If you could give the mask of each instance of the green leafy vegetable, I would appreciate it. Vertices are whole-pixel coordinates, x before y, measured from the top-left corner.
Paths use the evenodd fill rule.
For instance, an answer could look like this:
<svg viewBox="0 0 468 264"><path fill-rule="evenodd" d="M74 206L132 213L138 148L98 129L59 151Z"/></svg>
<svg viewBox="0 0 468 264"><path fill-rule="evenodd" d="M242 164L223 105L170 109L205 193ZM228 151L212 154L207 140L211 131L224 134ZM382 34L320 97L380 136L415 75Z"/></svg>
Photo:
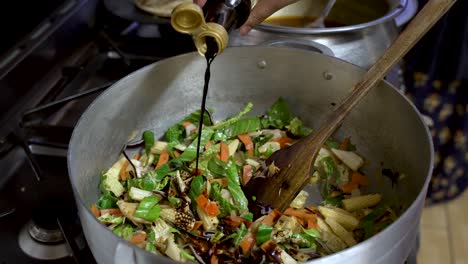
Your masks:
<svg viewBox="0 0 468 264"><path fill-rule="evenodd" d="M132 237L134 232L134 228L129 224L124 224L117 226L113 231L115 234L124 239L128 240Z"/></svg>
<svg viewBox="0 0 468 264"><path fill-rule="evenodd" d="M214 244L221 240L222 237L224 237L224 233L222 231L218 230L217 230L215 234L211 237L210 242Z"/></svg>
<svg viewBox="0 0 468 264"><path fill-rule="evenodd" d="M162 189L168 184L169 180L169 178L164 176L169 174L171 169L170 168L168 164L166 163L156 170L150 171L143 175L140 179L136 178L131 180L130 186L134 186L141 189L149 191L157 190L161 190Z"/></svg>
<svg viewBox="0 0 468 264"><path fill-rule="evenodd" d="M222 177L226 177L226 172L225 168L227 167L227 163L226 163L215 157L213 157L208 161L207 168L213 177L218 178Z"/></svg>
<svg viewBox="0 0 468 264"><path fill-rule="evenodd" d="M311 229L303 229L304 233L314 238L320 238L320 233L315 229L313 228L309 228Z"/></svg>
<svg viewBox="0 0 468 264"><path fill-rule="evenodd" d="M267 112L266 118L262 120L262 124L264 128L273 127L281 129L285 127L286 125L290 123L291 119L291 114L289 109L286 103L283 98L280 97L272 106Z"/></svg>
<svg viewBox="0 0 468 264"><path fill-rule="evenodd" d="M331 205L337 207L342 207L342 201L344 198L344 196L343 195L339 195L339 196L331 198L330 197L326 197L323 202L325 206L326 205Z"/></svg>
<svg viewBox="0 0 468 264"><path fill-rule="evenodd" d="M181 203L181 199L174 196L170 196L169 198L168 196L168 200L172 206L177 208Z"/></svg>
<svg viewBox="0 0 468 264"><path fill-rule="evenodd" d="M154 135L153 131L148 130L143 132L143 137L145 145L145 152L148 157L151 153L151 148L153 147L154 143Z"/></svg>
<svg viewBox="0 0 468 264"><path fill-rule="evenodd" d="M325 143L328 147L332 148L337 149L339 148L340 144L339 142L335 140L330 138L331 139L328 139Z"/></svg>
<svg viewBox="0 0 468 264"><path fill-rule="evenodd" d="M183 249L180 250L180 251L182 255L183 258L194 261L195 259L195 257L190 254Z"/></svg>
<svg viewBox="0 0 468 264"><path fill-rule="evenodd" d="M243 239L247 233L247 231L246 227L244 223L242 223L240 227L237 229L235 233L231 234L228 238L232 237L233 239L233 244L237 247L238 247Z"/></svg>
<svg viewBox="0 0 468 264"><path fill-rule="evenodd" d="M146 242L145 250L152 252L156 252L155 241L155 234L154 230L151 230L148 235L147 244Z"/></svg>
<svg viewBox="0 0 468 264"><path fill-rule="evenodd" d="M108 213L107 213L103 215L102 214L99 218L98 216L98 220L104 223L111 224L120 224L124 222L124 217L121 216L121 217L114 216Z"/></svg>
<svg viewBox="0 0 468 264"><path fill-rule="evenodd" d="M253 104L249 102L243 111L242 111L236 116L232 118L226 120L215 125L211 127L213 130L217 130L226 128L229 126L230 126L236 122L249 112L250 112L253 106Z"/></svg>
<svg viewBox="0 0 468 264"><path fill-rule="evenodd" d="M296 233L291 236L291 241L299 246L299 247L304 248L310 248L314 249L316 248L316 244L314 238L311 236L305 233L303 234L296 234Z"/></svg>
<svg viewBox="0 0 468 264"><path fill-rule="evenodd" d="M183 161L189 161L187 162L193 161L196 157L197 147L197 143L198 139L196 137L193 141L187 148L177 159ZM206 128L202 130L201 136L200 147L200 152L206 144L211 138L214 132L212 129L210 129Z"/></svg>
<svg viewBox="0 0 468 264"><path fill-rule="evenodd" d="M117 208L117 204L116 204L118 200L116 197L112 196L111 192L106 194L102 194L97 203L97 206L101 209L106 209Z"/></svg>
<svg viewBox="0 0 468 264"><path fill-rule="evenodd" d="M182 125L178 124L177 124L168 128L168 129L165 134L165 138L169 143L173 143L175 145L182 141L184 139L183 134L185 130Z"/></svg>
<svg viewBox="0 0 468 264"><path fill-rule="evenodd" d="M304 126L301 120L297 117L294 117L286 127L293 135L300 137L304 137L308 135L312 132L312 129L309 128Z"/></svg>
<svg viewBox="0 0 468 264"><path fill-rule="evenodd" d="M193 181L192 179L190 190L188 194L189 198L193 201L195 201L195 200L202 192L204 184L203 176L200 175L193 178Z"/></svg>
<svg viewBox="0 0 468 264"><path fill-rule="evenodd" d="M247 213L241 216L243 218L249 221L253 221L253 213L249 212L250 213Z"/></svg>
<svg viewBox="0 0 468 264"><path fill-rule="evenodd" d="M145 197L140 203L134 214L135 217L138 217L152 222L156 220L159 216L161 211L161 207L156 204L159 202L159 198L155 196L148 196L150 197Z"/></svg>
<svg viewBox="0 0 468 264"><path fill-rule="evenodd" d="M334 161L332 157L328 156L329 157L322 158L319 162L319 166L321 166L322 167L326 177L330 179L334 179L337 180L339 176L338 170Z"/></svg>
<svg viewBox="0 0 468 264"><path fill-rule="evenodd" d="M228 164L226 170L228 182L228 189L230 192L235 202L240 208L242 210L247 210L248 202L248 201L240 186L240 181L238 172L236 164L231 160Z"/></svg>
<svg viewBox="0 0 468 264"><path fill-rule="evenodd" d="M258 116L252 116L241 119L227 127L221 130L216 130L213 137L213 140L220 141L225 141L228 139L238 136L238 135L255 131L260 130L262 127L260 119Z"/></svg>
<svg viewBox="0 0 468 264"><path fill-rule="evenodd" d="M264 224L260 224L258 228L257 234L256 237L256 244L258 245L262 244L267 241L270 240L272 231L273 229L272 227Z"/></svg>
<svg viewBox="0 0 468 264"><path fill-rule="evenodd" d="M217 217L222 218L230 214L231 211L236 209L237 208L228 201L221 196L221 187L219 183L216 182L211 185L210 199L218 202L221 213L221 214Z"/></svg>

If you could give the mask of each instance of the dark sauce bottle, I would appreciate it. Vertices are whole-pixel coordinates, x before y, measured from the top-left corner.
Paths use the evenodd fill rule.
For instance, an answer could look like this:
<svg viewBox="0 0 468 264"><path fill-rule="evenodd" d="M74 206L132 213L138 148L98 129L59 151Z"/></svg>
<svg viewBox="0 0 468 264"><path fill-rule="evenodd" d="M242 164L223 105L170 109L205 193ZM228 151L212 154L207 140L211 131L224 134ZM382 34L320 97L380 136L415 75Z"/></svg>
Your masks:
<svg viewBox="0 0 468 264"><path fill-rule="evenodd" d="M204 6L203 11L205 15L205 22L213 22L222 25L228 33L233 29L238 28L244 24L248 17L250 13L251 7L251 2L248 0L208 0Z"/></svg>

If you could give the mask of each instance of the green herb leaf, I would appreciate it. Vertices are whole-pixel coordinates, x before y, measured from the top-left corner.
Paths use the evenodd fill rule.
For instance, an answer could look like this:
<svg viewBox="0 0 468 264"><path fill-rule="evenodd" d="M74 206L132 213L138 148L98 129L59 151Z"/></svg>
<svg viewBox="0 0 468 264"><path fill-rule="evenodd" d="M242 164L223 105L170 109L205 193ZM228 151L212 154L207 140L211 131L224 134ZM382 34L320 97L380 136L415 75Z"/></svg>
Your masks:
<svg viewBox="0 0 468 264"><path fill-rule="evenodd" d="M250 213L247 213L241 216L243 218L249 221L253 221L253 213L249 212Z"/></svg>
<svg viewBox="0 0 468 264"><path fill-rule="evenodd" d="M117 226L113 231L116 235L125 239L128 240L133 236L134 229L133 228L130 224L124 224Z"/></svg>
<svg viewBox="0 0 468 264"><path fill-rule="evenodd" d="M152 131L148 130L143 132L143 137L145 145L145 152L148 157L151 153L151 148L153 147L154 143L154 132Z"/></svg>
<svg viewBox="0 0 468 264"><path fill-rule="evenodd" d="M328 157L323 158L319 161L319 165L323 170L323 171L328 179L333 179L337 180L339 176L338 170L334 161L332 157L328 156Z"/></svg>
<svg viewBox="0 0 468 264"><path fill-rule="evenodd" d="M226 177L226 171L227 163L226 163L215 157L212 157L208 162L207 166L207 170L210 172L213 177L218 178L222 177Z"/></svg>
<svg viewBox="0 0 468 264"><path fill-rule="evenodd" d="M262 129L260 118L257 116L252 116L241 119L227 127L221 130L216 130L213 137L213 140L218 141L225 141L238 135L255 131Z"/></svg>
<svg viewBox="0 0 468 264"><path fill-rule="evenodd" d="M328 147L332 148L337 149L339 148L340 144L339 142L335 140L330 138L331 139L328 139L325 143Z"/></svg>
<svg viewBox="0 0 468 264"><path fill-rule="evenodd" d="M159 216L161 211L161 207L156 204L159 202L159 198L155 196L148 196L150 197L145 197L140 203L134 214L135 217L138 217L152 222L156 220Z"/></svg>
<svg viewBox="0 0 468 264"><path fill-rule="evenodd" d="M184 140L183 134L185 130L182 125L178 124L176 124L168 128L165 134L165 138L167 142L172 143L175 145Z"/></svg>
<svg viewBox="0 0 468 264"><path fill-rule="evenodd" d="M269 240L270 240L272 231L273 229L272 227L264 224L260 224L258 228L257 234L256 237L256 244L259 245L260 245Z"/></svg>

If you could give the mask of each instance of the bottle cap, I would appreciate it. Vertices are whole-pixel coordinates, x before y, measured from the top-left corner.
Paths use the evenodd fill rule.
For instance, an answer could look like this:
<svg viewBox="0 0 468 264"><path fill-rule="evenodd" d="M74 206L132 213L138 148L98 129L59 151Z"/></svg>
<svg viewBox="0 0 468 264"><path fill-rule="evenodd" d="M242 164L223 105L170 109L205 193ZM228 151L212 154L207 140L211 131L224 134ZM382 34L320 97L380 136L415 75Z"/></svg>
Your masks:
<svg viewBox="0 0 468 264"><path fill-rule="evenodd" d="M207 48L206 41L206 37L212 37L218 45L218 54L222 52L227 47L229 39L227 30L222 25L212 22L206 23L204 17L202 9L198 5L191 3L184 3L177 6L173 11L171 17L171 23L174 29L179 32L192 35L196 47L199 53L203 56L206 52Z"/></svg>

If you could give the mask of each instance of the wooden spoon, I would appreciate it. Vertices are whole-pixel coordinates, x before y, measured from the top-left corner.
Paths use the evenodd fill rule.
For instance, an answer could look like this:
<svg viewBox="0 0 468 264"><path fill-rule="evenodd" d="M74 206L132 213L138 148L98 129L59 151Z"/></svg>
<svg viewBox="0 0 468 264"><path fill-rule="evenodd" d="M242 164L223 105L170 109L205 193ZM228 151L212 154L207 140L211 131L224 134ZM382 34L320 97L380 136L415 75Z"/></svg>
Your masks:
<svg viewBox="0 0 468 264"><path fill-rule="evenodd" d="M256 177L251 179L244 189L250 201L250 209L256 216L260 216L260 206L268 205L281 211L281 212L288 208L291 202L306 185L310 177L312 164L324 143L342 123L344 119L350 112L365 96L372 88L376 86L387 73L450 8L457 0L430 0L373 66L364 75L361 81L356 85L352 91L328 117L318 130L290 147L276 152L267 160L267 165L272 163L279 168L279 172L266 178ZM256 197L255 201L251 200L252 196Z"/></svg>

